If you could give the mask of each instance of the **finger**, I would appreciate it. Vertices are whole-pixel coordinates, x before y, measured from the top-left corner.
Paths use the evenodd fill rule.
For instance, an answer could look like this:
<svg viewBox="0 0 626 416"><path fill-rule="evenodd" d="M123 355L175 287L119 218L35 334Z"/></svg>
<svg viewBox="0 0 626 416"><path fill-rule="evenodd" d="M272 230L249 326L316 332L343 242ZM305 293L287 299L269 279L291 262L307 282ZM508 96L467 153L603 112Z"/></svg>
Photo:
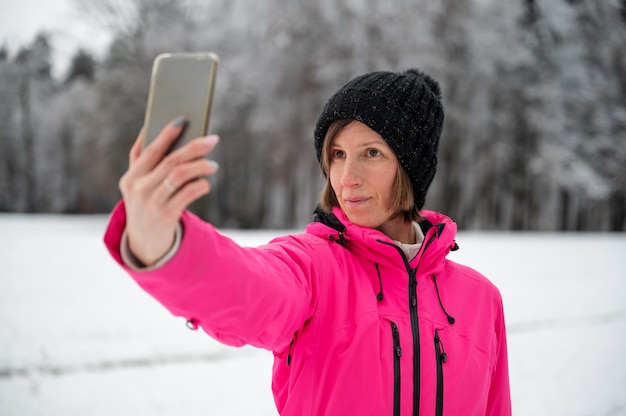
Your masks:
<svg viewBox="0 0 626 416"><path fill-rule="evenodd" d="M157 187L162 185L164 178L168 177L170 181L173 185L180 185L192 178L214 173L215 169L207 173L201 172L195 174L187 178L175 177L171 177L172 172L176 171L180 167L195 161L200 161L209 162L206 158L207 154L213 150L219 141L219 137L215 135L199 138L191 141L164 158L160 164L146 177L146 187ZM185 175L179 173L176 175Z"/></svg>
<svg viewBox="0 0 626 416"><path fill-rule="evenodd" d="M219 136L213 135L206 137L195 139L181 148L166 157L152 171L143 172L137 167L142 161L143 154L135 164L121 179L119 185L123 195L141 195L144 200L154 199L157 204L162 204L170 198L183 185L187 182L200 177L214 174L218 168L217 163L203 157L213 149L219 140ZM173 171L175 176L170 177Z"/></svg>
<svg viewBox="0 0 626 416"><path fill-rule="evenodd" d="M136 161L139 156L141 149L142 144L145 137L145 127L142 127L129 153L129 165L131 165Z"/></svg>
<svg viewBox="0 0 626 416"><path fill-rule="evenodd" d="M211 189L211 185L208 179L204 178L199 178L187 183L174 194L172 196L166 203L168 211L174 213L178 218L188 206L201 197L209 193Z"/></svg>
<svg viewBox="0 0 626 416"><path fill-rule="evenodd" d="M214 174L218 171L219 165L214 161L201 158L179 166L170 172L167 176L163 178L162 182L155 192L155 197L157 201L162 203L169 199L171 199L178 193L182 191L185 187L201 178L205 178Z"/></svg>
<svg viewBox="0 0 626 416"><path fill-rule="evenodd" d="M211 135L203 137L196 138L173 152L167 156L168 160L164 160L165 164L170 163L176 164L177 163L182 163L207 156L211 152L212 152L219 142L219 136L215 135Z"/></svg>
<svg viewBox="0 0 626 416"><path fill-rule="evenodd" d="M182 116L177 118L164 127L156 138L141 151L140 157L138 157L136 165L137 174L141 175L151 171L157 165L162 161L172 144L177 140L185 126L186 120Z"/></svg>

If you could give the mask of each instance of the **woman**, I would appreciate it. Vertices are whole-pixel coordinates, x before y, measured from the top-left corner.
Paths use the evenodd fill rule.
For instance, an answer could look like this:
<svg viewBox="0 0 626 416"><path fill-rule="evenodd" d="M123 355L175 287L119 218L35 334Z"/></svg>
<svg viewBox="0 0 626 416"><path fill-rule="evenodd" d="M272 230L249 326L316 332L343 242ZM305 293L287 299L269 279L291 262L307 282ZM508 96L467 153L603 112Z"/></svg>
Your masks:
<svg viewBox="0 0 626 416"><path fill-rule="evenodd" d="M422 209L427 191L436 171L438 145L444 119L438 82L416 69L402 73L376 72L357 77L340 89L326 104L316 126L314 147L327 179L315 220L302 234L281 237L257 248L242 248L184 208L211 189L207 179L195 179L213 174L218 166L204 158L216 145L217 137L200 138L164 158L165 153L183 126L180 119L165 128L157 139L140 154L141 134L130 152L130 168L119 182L124 201L115 208L104 240L113 256L146 291L171 311L225 344L236 346L248 344L273 351L275 357L272 388L280 415L507 415L511 414L505 329L501 297L496 287L476 271L446 259L447 253L458 248L455 242L456 225L448 217Z"/></svg>

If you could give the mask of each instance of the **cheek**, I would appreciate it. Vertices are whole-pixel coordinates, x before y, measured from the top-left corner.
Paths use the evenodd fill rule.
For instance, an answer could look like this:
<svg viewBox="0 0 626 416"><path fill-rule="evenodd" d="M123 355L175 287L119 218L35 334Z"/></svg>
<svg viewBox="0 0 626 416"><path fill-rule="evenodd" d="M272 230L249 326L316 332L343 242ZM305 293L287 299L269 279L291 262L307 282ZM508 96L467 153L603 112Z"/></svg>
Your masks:
<svg viewBox="0 0 626 416"><path fill-rule="evenodd" d="M340 188L341 181L340 180L341 176L339 172L338 172L336 168L334 169L331 167L329 174L329 181L332 188L335 192L337 195Z"/></svg>
<svg viewBox="0 0 626 416"><path fill-rule="evenodd" d="M379 179L378 184L378 188L381 193L381 197L387 209L391 209L393 204L392 202L394 198L394 191L396 183L395 175L382 175Z"/></svg>
<svg viewBox="0 0 626 416"><path fill-rule="evenodd" d="M382 172L375 176L378 180L379 187L384 190L386 194L390 196L393 194L396 183L396 173L389 174L389 170Z"/></svg>

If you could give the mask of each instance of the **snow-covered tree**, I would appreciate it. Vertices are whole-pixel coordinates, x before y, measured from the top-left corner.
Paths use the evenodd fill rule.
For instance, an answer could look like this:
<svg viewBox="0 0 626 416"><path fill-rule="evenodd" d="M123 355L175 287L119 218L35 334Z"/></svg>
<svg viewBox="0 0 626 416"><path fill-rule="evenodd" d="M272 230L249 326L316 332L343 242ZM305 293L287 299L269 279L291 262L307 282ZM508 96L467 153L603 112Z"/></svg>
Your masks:
<svg viewBox="0 0 626 416"><path fill-rule="evenodd" d="M76 52L65 84L51 79L51 45L44 35L12 56L5 46L0 51L0 210L104 213L119 199L117 180L126 168L127 153L143 121L152 61L158 53L176 51L215 51L221 56L211 128L223 137L214 155L221 165L210 196L191 208L217 225L237 227L296 227L308 222L323 180L313 149L312 136L315 120L328 96L352 77L373 70L401 71L415 66L433 75L441 83L446 114L438 171L426 205L449 214L464 228L563 230L626 230L626 54L626 2L540 1L455 0L382 3L374 0L322 0L311 2L224 0L101 0L77 3L85 15L114 36L107 55L97 63L86 50Z"/></svg>

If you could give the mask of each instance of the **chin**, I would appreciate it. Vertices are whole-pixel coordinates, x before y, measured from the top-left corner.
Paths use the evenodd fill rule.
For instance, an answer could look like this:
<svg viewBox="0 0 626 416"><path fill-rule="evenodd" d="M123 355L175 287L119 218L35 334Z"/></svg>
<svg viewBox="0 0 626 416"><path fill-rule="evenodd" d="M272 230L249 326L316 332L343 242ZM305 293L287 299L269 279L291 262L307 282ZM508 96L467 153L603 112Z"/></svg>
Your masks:
<svg viewBox="0 0 626 416"><path fill-rule="evenodd" d="M346 215L349 221L354 224L363 227L372 228L374 229L380 227L382 224L372 219L365 216L360 215L352 214L346 212Z"/></svg>

